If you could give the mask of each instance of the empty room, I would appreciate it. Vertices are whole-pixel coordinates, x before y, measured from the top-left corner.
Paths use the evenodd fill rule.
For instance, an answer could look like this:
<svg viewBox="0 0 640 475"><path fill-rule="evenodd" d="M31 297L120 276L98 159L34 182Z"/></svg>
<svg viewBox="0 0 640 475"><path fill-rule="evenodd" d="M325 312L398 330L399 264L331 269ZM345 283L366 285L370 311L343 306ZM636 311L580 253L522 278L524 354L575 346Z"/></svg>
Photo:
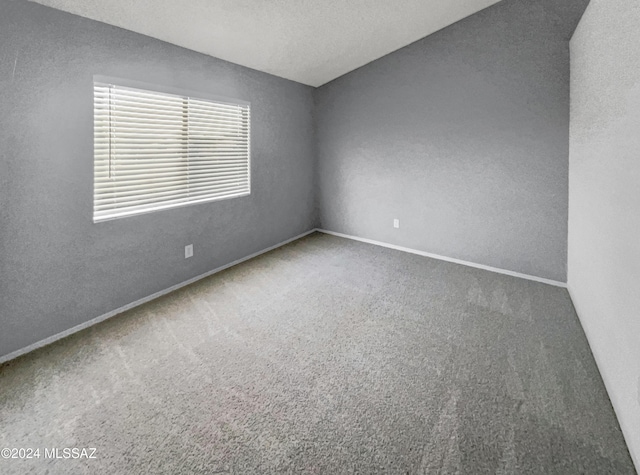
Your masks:
<svg viewBox="0 0 640 475"><path fill-rule="evenodd" d="M0 474L300 474L636 474L640 466L640 3L636 0L186 0L0 0Z"/></svg>

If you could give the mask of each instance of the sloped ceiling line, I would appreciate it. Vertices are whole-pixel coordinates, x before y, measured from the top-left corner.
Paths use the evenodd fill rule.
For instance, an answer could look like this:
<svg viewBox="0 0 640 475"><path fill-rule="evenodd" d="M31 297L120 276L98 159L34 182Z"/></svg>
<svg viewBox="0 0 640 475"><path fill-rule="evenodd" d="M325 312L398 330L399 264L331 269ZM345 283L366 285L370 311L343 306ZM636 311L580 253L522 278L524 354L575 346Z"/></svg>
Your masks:
<svg viewBox="0 0 640 475"><path fill-rule="evenodd" d="M446 27L495 3L500 0L211 0L135 0L32 0L38 3L142 34L202 53L308 85L318 87L359 67Z"/></svg>

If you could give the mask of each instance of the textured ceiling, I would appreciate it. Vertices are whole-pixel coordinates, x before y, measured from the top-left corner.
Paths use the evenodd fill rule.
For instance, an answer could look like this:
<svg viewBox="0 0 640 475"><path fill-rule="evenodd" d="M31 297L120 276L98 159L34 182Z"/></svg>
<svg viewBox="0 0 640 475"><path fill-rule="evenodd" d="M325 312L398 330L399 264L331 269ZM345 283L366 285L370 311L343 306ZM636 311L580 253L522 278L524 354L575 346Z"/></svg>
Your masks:
<svg viewBox="0 0 640 475"><path fill-rule="evenodd" d="M137 32L193 50L312 86L319 86L363 65L430 34L499 1L495 0L182 0L34 0L38 3Z"/></svg>

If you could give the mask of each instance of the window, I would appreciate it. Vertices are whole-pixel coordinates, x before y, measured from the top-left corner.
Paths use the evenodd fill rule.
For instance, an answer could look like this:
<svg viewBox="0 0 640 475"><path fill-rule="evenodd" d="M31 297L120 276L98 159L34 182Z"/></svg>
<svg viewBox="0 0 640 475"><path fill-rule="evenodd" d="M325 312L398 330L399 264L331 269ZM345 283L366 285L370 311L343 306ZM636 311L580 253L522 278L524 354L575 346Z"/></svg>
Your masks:
<svg viewBox="0 0 640 475"><path fill-rule="evenodd" d="M94 222L190 204L246 195L250 194L250 104L218 101L127 87L101 82L94 82Z"/></svg>

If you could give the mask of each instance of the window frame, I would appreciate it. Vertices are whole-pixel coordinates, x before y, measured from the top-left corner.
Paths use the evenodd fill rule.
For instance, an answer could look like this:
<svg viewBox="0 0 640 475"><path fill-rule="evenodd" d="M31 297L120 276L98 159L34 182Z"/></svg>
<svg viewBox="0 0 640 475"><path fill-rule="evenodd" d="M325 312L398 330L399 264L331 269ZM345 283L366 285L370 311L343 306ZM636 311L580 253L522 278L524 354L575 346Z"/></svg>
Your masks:
<svg viewBox="0 0 640 475"><path fill-rule="evenodd" d="M133 217L165 210L250 196L252 191L251 168L252 168L251 145L251 105L249 101L232 98L189 89L178 88L122 78L100 75L94 75L91 85L92 109L92 206L92 220L94 224L120 219ZM247 192L231 196L211 197L167 204L161 202L154 206L145 209L128 212L115 216L100 217L96 218L95 213L96 180L95 169L96 165L95 156L96 147L95 140L95 96L94 90L96 83L113 85L117 87L135 89L152 93L164 94L197 100L208 101L227 105L247 107L249 111L247 143Z"/></svg>

